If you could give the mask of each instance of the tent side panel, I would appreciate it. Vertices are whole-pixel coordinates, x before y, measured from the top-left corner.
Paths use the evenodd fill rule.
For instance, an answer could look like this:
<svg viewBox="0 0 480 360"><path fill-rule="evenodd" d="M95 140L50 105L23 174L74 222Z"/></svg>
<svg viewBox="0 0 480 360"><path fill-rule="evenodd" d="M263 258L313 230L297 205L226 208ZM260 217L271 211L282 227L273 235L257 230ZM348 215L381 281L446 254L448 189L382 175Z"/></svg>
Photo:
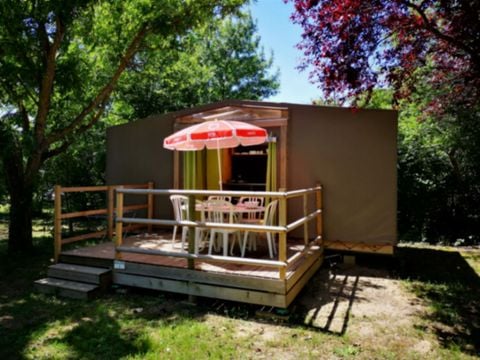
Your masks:
<svg viewBox="0 0 480 360"><path fill-rule="evenodd" d="M163 148L163 139L173 132L173 121L167 116L154 117L119 126L107 128L107 157L106 178L108 184L121 184L154 182L155 188L168 189L173 187L173 152ZM165 197L156 196L155 201L155 216L166 218L172 217L170 203Z"/></svg>
<svg viewBox="0 0 480 360"><path fill-rule="evenodd" d="M294 108L291 111L288 133L288 188L293 189L309 187L318 180L324 185L324 239L328 241L372 245L395 245L397 241L396 229L397 195L397 139L397 115L396 111L372 110L362 110L355 112L350 109L332 108ZM289 216L293 219L302 211L301 204L294 204Z"/></svg>

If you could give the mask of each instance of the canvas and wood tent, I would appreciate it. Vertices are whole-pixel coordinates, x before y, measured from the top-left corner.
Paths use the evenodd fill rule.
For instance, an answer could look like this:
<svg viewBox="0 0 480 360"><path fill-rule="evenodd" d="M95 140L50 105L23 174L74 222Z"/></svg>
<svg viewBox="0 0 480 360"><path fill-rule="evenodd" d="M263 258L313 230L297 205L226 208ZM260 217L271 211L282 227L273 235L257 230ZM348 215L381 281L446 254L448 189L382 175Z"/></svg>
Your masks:
<svg viewBox="0 0 480 360"><path fill-rule="evenodd" d="M377 253L392 254L397 241L396 229L397 195L396 150L397 132L397 112L386 110L368 110L253 101L228 100L161 115L156 115L130 123L109 128L107 134L107 183L112 184L154 182L157 189L181 188L181 154L163 149L163 139L175 131L194 123L217 117L248 122L264 127L277 138L278 188L293 189L307 188L318 182L324 186L324 243L326 248ZM155 208L156 216L163 218L172 217L170 203L158 199ZM300 202L289 207L288 219L298 218L302 210ZM232 181L231 160L226 152L226 182ZM257 164L251 167L257 169Z"/></svg>

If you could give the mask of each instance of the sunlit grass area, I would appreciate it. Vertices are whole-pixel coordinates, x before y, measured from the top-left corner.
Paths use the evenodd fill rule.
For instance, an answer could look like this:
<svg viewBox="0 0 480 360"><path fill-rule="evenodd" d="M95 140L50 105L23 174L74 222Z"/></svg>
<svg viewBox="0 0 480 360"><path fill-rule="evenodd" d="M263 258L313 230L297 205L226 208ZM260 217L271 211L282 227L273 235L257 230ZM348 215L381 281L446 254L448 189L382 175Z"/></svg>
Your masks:
<svg viewBox="0 0 480 360"><path fill-rule="evenodd" d="M289 321L259 317L255 306L199 298L197 305L188 304L185 296L158 292L116 288L101 298L91 301L64 299L35 293L32 281L44 276L52 258L51 224L38 219L34 224L35 252L29 256L7 255L6 250L7 221L0 223L0 359L101 359L240 359L257 358L306 359L332 358L339 359L473 359L480 353L478 316L480 251L476 249L467 249L403 246L399 248L397 258L385 273L387 277L381 281L392 281L401 285L402 291L425 311L412 310L413 322L394 324L388 315L358 315L355 311L357 304L364 304L369 300L359 294L355 299L347 330L341 335L306 325L304 310L294 303ZM380 292L382 284L373 284ZM321 276L311 281L323 281ZM323 269L324 274L333 269Z"/></svg>

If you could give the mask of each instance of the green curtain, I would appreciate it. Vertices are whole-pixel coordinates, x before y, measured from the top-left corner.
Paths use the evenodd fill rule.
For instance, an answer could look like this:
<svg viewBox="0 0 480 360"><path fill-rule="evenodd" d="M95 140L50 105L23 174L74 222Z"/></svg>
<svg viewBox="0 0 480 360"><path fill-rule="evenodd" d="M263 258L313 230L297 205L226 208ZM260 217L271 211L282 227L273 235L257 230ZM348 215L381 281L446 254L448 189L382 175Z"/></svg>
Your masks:
<svg viewBox="0 0 480 360"><path fill-rule="evenodd" d="M268 143L267 156L267 162L266 183L266 191L277 191L277 145L275 139ZM270 200L267 198L266 203Z"/></svg>
<svg viewBox="0 0 480 360"><path fill-rule="evenodd" d="M193 151L185 151L187 152L183 152L183 189L194 189L195 187L195 179L193 175L195 174L195 152Z"/></svg>
<svg viewBox="0 0 480 360"><path fill-rule="evenodd" d="M206 182L205 159L205 151L189 151L183 152L183 189L205 189Z"/></svg>
<svg viewBox="0 0 480 360"><path fill-rule="evenodd" d="M211 190L220 190L219 183L219 178L218 157L217 150L206 150L206 189Z"/></svg>

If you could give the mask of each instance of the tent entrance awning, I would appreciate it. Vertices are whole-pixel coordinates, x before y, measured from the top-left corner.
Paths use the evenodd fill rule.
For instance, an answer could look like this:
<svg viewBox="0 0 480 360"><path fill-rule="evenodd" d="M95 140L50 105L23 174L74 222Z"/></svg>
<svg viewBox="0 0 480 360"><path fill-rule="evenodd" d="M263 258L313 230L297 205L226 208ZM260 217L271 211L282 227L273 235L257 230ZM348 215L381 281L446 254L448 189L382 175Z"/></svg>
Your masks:
<svg viewBox="0 0 480 360"><path fill-rule="evenodd" d="M268 125L279 126L288 121L288 109L281 107L273 107L249 105L237 105L235 106L219 106L215 108L196 112L192 109L191 113L184 115L177 116L175 119L175 124L177 128L181 128L187 125L189 125L215 119L222 120L231 120L247 122L260 126L268 127Z"/></svg>
<svg viewBox="0 0 480 360"><path fill-rule="evenodd" d="M287 189L287 127L289 116L288 108L280 106L260 105L248 103L243 103L232 105L220 103L213 107L208 108L200 107L190 109L180 112L175 116L174 127L173 131L178 131L190 125L216 119L221 120L232 120L250 123L264 128L275 136L277 140L278 146L277 163L278 161L278 187ZM181 188L181 158L179 152L174 152L174 188Z"/></svg>

